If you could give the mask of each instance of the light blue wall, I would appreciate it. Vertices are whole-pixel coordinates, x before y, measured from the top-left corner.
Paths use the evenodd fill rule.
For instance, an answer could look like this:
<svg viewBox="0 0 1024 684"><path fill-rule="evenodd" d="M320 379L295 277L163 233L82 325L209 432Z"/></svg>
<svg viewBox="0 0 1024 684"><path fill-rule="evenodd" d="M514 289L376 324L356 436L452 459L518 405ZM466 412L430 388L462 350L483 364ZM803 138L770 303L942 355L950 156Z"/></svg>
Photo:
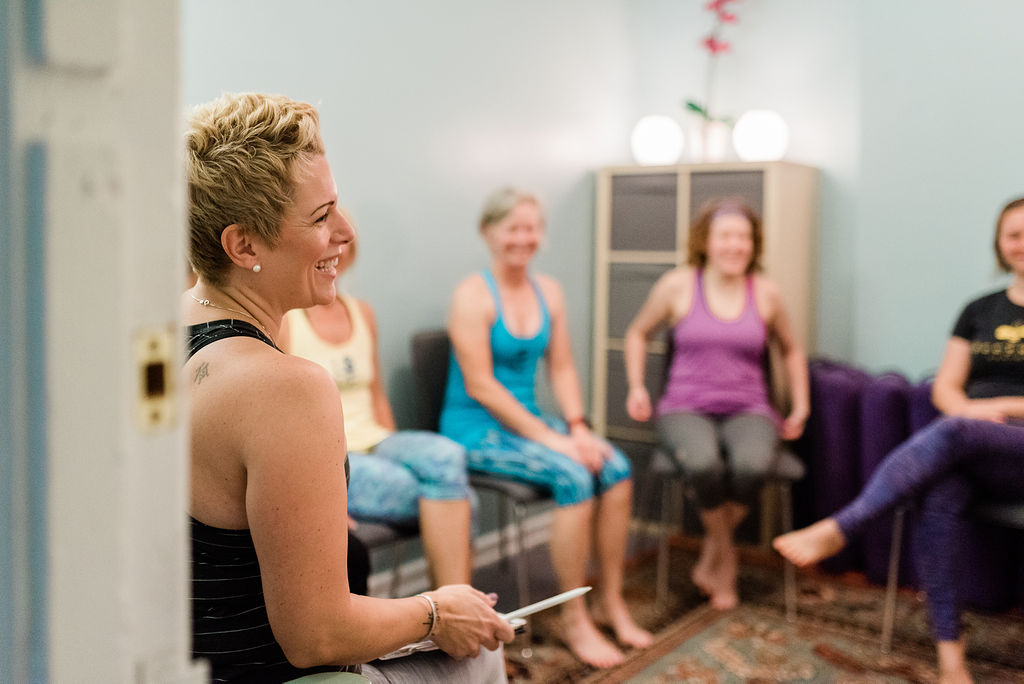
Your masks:
<svg viewBox="0 0 1024 684"><path fill-rule="evenodd" d="M860 173L860 215L855 252L858 292L854 314L855 357L873 365L922 370L934 369L962 301L1004 282L994 276L994 258L990 246L997 212L1008 199L1024 195L1024 125L1024 86L1020 75L1024 62L1024 44L1020 30L1024 22L1024 3L1013 0L928 2L924 0L897 3L872 0L863 9L865 37L862 49L862 163Z"/></svg>
<svg viewBox="0 0 1024 684"><path fill-rule="evenodd" d="M539 267L561 278L570 301L577 364L585 380L589 374L590 297L593 238L593 169L629 162L628 135L637 117L654 111L683 117L679 102L702 94L706 58L698 43L711 24L703 0L532 0L334 1L302 0L284 5L266 0L185 0L183 100L193 105L226 90L258 89L282 92L320 104L330 157L342 199L350 205L362 230L360 263L346 284L377 307L382 329L383 353L400 422L411 410L398 388L408 382L407 340L413 330L441 324L454 283L487 260L474 228L478 207L486 191L506 181L538 189L549 205L549 240ZM1024 4L1011 0L882 1L745 0L734 5L741 21L726 30L734 49L720 59L716 87L717 110L735 116L750 108L776 108L791 125L790 159L821 168L818 352L878 369L896 367L916 376L935 366L955 311L970 294L994 285L987 239L994 213L1005 198L1024 191L1019 163L1011 167L1011 155L1020 156L1022 89L1013 85L1024 51L1012 28L1024 21Z"/></svg>
<svg viewBox="0 0 1024 684"><path fill-rule="evenodd" d="M627 160L633 86L627 2L601 0L477 2L473 0L354 2L305 0L289 3L244 0L188 1L184 3L184 102L195 105L225 90L265 89L319 104L328 152L341 198L352 209L360 230L360 262L345 284L376 307L381 328L383 364L390 370L390 392L400 424L412 414L408 391L408 341L413 330L443 325L451 292L461 277L488 264L476 227L477 213L486 193L507 182L538 190L548 207L548 237L539 268L560 278L568 297L577 363L582 373L589 369L590 301L594 211L593 169Z"/></svg>
<svg viewBox="0 0 1024 684"><path fill-rule="evenodd" d="M14 349L9 329L12 318L12 260L13 216L11 210L12 159L9 151L11 147L11 51L9 45L8 31L11 24L11 12L8 0L0 0L0 258L0 320L9 321L0 334L0 396L11 397L14 391L13 359ZM14 680L17 649L15 634L18 617L14 597L16 587L13 545L18 533L15 523L15 463L14 448L15 414L10 401L4 401L0 408L0 507L0 584L0 678L7 681Z"/></svg>

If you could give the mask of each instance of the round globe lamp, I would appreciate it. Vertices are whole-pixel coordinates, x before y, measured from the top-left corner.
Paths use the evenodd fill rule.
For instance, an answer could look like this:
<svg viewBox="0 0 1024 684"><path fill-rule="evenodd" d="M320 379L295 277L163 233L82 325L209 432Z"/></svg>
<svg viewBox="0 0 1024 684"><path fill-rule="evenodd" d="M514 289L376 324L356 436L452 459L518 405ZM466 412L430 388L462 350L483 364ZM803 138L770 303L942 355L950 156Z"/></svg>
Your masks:
<svg viewBox="0 0 1024 684"><path fill-rule="evenodd" d="M634 128L631 137L631 148L634 159L640 165L665 165L677 163L683 150L684 138L680 125L673 119L664 115L649 115L640 119Z"/></svg>
<svg viewBox="0 0 1024 684"><path fill-rule="evenodd" d="M736 123L733 130L733 146L742 161L774 161L782 158L788 145L789 134L787 125L778 113L768 110L752 110L743 114Z"/></svg>

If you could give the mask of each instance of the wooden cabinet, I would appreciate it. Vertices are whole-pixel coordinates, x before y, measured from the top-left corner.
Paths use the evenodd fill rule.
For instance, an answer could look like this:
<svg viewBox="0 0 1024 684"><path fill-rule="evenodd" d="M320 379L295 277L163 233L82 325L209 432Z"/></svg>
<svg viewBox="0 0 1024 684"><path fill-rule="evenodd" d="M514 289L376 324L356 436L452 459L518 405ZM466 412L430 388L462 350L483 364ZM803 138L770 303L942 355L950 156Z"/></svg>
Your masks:
<svg viewBox="0 0 1024 684"><path fill-rule="evenodd" d="M633 422L624 411L627 388L623 356L625 330L660 275L686 260L686 243L689 224L708 200L721 196L741 196L762 216L764 231L763 270L779 285L797 333L801 336L809 352L814 350L817 198L817 169L787 162L768 162L608 168L597 172L597 220L595 270L592 421L596 431L618 442L648 443L653 441L651 425ZM664 371L664 342L654 339L648 343L647 382L653 397L658 395Z"/></svg>

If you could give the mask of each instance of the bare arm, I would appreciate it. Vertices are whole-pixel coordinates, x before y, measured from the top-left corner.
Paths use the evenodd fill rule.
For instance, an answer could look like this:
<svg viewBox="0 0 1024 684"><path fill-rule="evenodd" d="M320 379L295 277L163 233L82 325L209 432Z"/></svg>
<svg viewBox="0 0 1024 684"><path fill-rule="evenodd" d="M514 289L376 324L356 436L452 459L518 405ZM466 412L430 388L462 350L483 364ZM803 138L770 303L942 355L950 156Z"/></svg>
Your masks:
<svg viewBox="0 0 1024 684"><path fill-rule="evenodd" d="M260 376L240 434L252 435L240 446L246 470L246 513L260 563L267 611L275 636L291 662L298 666L365 662L426 635L426 602L418 598L383 600L350 594L347 573L346 488L344 470L346 447L338 390L319 366L299 359L284 356ZM444 589L434 594L450 619L439 636L458 655L468 655L481 645L496 647L495 637L509 637L484 596L469 587Z"/></svg>
<svg viewBox="0 0 1024 684"><path fill-rule="evenodd" d="M803 344L794 331L778 287L768 279L758 278L756 282L770 312L767 318L771 333L779 344L789 387L791 404L789 414L784 418L781 434L782 438L788 440L796 439L802 434L810 412L809 376L806 353Z"/></svg>
<svg viewBox="0 0 1024 684"><path fill-rule="evenodd" d="M626 405L628 415L636 421L646 421L650 419L652 412L651 400L645 384L646 346L651 331L662 322L670 320L672 312L672 302L686 286L688 272L684 269L675 269L660 277L626 331L624 360L628 386Z"/></svg>
<svg viewBox="0 0 1024 684"><path fill-rule="evenodd" d="M378 329L373 309L368 303L359 300L359 304L370 333L372 348L373 378L370 384L372 407L375 420L382 426L392 431L397 430L388 398L383 386L382 375L379 352Z"/></svg>
<svg viewBox="0 0 1024 684"><path fill-rule="evenodd" d="M932 391L932 400L936 407L944 414L1005 423L1008 418L1024 418L1024 397L1009 396L980 399L968 399L965 389L970 370L970 342L966 339L954 336L949 339L944 355L934 381Z"/></svg>
<svg viewBox="0 0 1024 684"><path fill-rule="evenodd" d="M490 329L496 315L489 290L481 277L472 275L459 285L454 294L451 307L448 330L455 356L462 372L468 395L480 403L498 420L511 430L528 439L545 444L549 444L561 437L519 402L494 376L490 340Z"/></svg>

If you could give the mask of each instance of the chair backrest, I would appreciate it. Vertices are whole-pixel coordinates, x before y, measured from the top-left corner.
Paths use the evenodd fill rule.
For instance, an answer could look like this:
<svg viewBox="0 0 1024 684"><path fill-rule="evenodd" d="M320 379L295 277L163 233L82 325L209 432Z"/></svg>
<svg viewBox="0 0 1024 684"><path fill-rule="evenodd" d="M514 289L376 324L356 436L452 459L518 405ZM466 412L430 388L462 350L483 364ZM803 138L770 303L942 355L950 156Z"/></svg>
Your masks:
<svg viewBox="0 0 1024 684"><path fill-rule="evenodd" d="M450 342L446 329L434 329L414 333L411 342L412 368L417 390L416 411L418 429L437 431L446 388L450 355Z"/></svg>

